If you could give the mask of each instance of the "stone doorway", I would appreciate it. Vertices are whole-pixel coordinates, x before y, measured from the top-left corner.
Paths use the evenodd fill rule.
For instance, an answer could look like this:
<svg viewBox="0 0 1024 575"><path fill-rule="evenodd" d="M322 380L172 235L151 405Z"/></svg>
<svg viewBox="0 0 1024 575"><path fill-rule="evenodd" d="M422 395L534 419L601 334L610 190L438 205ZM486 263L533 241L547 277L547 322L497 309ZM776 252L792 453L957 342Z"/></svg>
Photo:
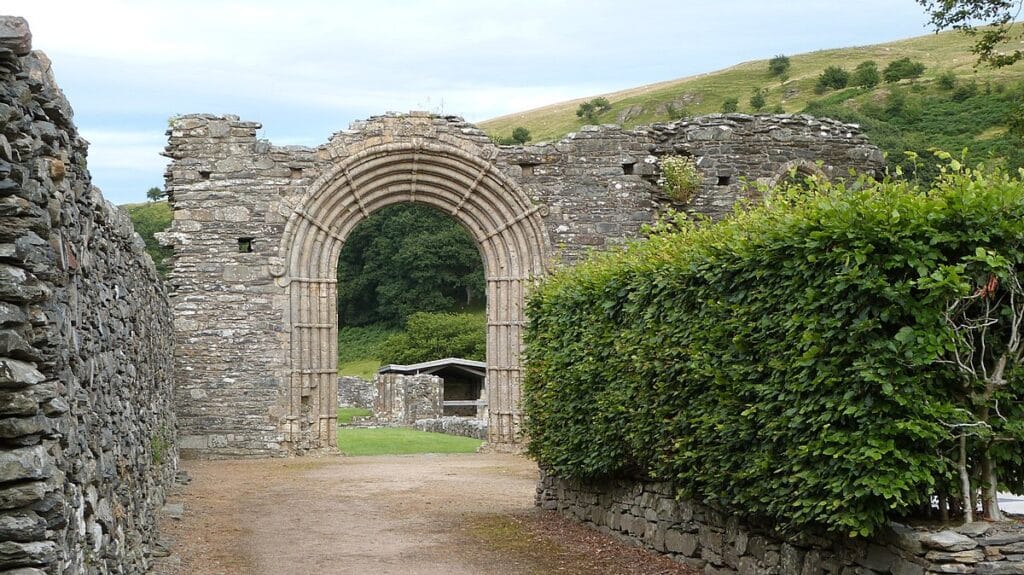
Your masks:
<svg viewBox="0 0 1024 575"><path fill-rule="evenodd" d="M452 145L413 139L405 142L370 143L330 168L311 184L298 202L287 206L287 219L280 247L281 266L271 272L286 291L285 327L290 345L287 364L287 410L281 426L285 441L299 450L332 447L335 443L337 400L337 261L345 239L360 221L388 205L405 202L420 203L439 210L458 220L477 242L484 262L487 291L487 371L489 443L500 449L517 449L520 439L520 361L525 291L530 281L543 275L547 255L542 210L488 160Z"/></svg>

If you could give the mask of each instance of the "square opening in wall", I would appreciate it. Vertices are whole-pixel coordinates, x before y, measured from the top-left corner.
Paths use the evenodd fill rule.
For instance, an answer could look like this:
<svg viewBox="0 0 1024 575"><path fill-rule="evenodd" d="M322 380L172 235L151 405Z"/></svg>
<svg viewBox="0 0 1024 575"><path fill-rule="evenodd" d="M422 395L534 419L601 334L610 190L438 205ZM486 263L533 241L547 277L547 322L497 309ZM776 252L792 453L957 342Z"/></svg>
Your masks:
<svg viewBox="0 0 1024 575"><path fill-rule="evenodd" d="M717 185L720 186L726 186L730 185L730 176L725 175L727 176L718 176L717 181Z"/></svg>
<svg viewBox="0 0 1024 575"><path fill-rule="evenodd" d="M253 246L254 238L250 237L243 237L238 239L238 253L253 253Z"/></svg>
<svg viewBox="0 0 1024 575"><path fill-rule="evenodd" d="M634 163L622 163L623 175L630 175L634 174Z"/></svg>
<svg viewBox="0 0 1024 575"><path fill-rule="evenodd" d="M201 180L209 180L211 175L211 171L201 170L198 173Z"/></svg>
<svg viewBox="0 0 1024 575"><path fill-rule="evenodd" d="M297 168L293 167L289 169L290 171L290 179L298 179L302 177L302 172L303 172L302 168Z"/></svg>

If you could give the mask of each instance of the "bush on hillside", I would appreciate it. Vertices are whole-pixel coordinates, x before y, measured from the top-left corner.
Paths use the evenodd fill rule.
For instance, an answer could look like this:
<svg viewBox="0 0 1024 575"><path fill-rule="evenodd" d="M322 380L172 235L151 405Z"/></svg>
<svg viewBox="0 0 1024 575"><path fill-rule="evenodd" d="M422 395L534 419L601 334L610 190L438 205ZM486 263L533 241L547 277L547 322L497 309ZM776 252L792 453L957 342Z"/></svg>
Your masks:
<svg viewBox="0 0 1024 575"><path fill-rule="evenodd" d="M644 478L673 482L684 494L787 530L822 529L852 535L871 535L889 520L908 517L936 501L959 503L958 462L964 456L973 486L981 486L980 461L991 461L1004 488L1024 492L1024 375L1010 342L1024 296L1018 279L1024 266L1024 184L1000 172L965 171L952 161L933 188L925 190L897 181L812 186L811 191L775 190L763 205L714 225L672 219L647 241L560 272L546 280L529 300L524 395L531 454L558 475L577 479ZM956 363L993 368L1002 358L1010 360L1001 382L957 369ZM952 327L988 323L987 335ZM989 337L988 347L970 346L971 337ZM988 412L997 401L1002 418Z"/></svg>
<svg viewBox="0 0 1024 575"><path fill-rule="evenodd" d="M486 354L486 317L482 314L459 314L418 312L411 315L406 322L404 331L394 334L382 344L378 354L383 364L408 364L452 357L484 361Z"/></svg>
<svg viewBox="0 0 1024 575"><path fill-rule="evenodd" d="M721 108L721 113L733 113L738 112L739 102L738 98L734 97L727 97L723 102Z"/></svg>
<svg viewBox="0 0 1024 575"><path fill-rule="evenodd" d="M821 93L828 89L840 89L844 88L849 84L850 78L850 73L841 67L832 65L826 68L819 76L816 85L816 91Z"/></svg>
<svg viewBox="0 0 1024 575"><path fill-rule="evenodd" d="M869 60L860 63L855 69L851 78L851 83L855 86L861 87L869 89L876 87L881 81L881 75L875 62Z"/></svg>
<svg viewBox="0 0 1024 575"><path fill-rule="evenodd" d="M788 71L791 65L790 59L786 56L780 54L770 59L768 63L768 67L771 74L775 76L782 76Z"/></svg>
<svg viewBox="0 0 1024 575"><path fill-rule="evenodd" d="M920 77L926 68L922 62L911 60L908 56L889 63L883 71L883 78L888 83L893 83L903 79L914 79Z"/></svg>

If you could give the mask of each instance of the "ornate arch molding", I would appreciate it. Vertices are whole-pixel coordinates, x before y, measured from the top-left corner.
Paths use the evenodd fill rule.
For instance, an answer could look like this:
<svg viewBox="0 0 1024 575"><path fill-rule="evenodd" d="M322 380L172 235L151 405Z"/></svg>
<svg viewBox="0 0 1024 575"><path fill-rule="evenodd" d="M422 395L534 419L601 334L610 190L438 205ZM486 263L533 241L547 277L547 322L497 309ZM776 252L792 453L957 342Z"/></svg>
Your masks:
<svg viewBox="0 0 1024 575"><path fill-rule="evenodd" d="M793 173L807 177L820 178L827 181L830 177L831 168L827 166L821 166L814 162L804 159L797 159L786 162L779 168L769 182L769 187L773 188L784 182Z"/></svg>
<svg viewBox="0 0 1024 575"><path fill-rule="evenodd" d="M298 203L281 208L288 218L280 248L280 263L272 272L286 292L285 326L290 344L287 378L286 414L281 423L281 432L293 450L333 447L335 440L337 401L337 349L336 268L339 254L349 233L361 220L388 205L411 202L429 205L456 218L476 240L483 258L487 288L487 385L490 444L514 448L519 440L521 419L520 398L520 357L525 291L529 281L544 274L549 251L548 239L542 219L544 207L534 203L488 159L447 144L414 140L407 142L370 145L344 158L312 183Z"/></svg>

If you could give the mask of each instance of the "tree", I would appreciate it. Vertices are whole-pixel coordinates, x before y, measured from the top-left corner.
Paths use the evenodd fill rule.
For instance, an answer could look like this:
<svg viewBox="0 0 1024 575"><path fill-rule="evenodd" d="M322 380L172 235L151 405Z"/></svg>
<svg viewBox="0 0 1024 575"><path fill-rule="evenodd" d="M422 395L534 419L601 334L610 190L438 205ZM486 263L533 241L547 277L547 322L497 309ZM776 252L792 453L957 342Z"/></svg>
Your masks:
<svg viewBox="0 0 1024 575"><path fill-rule="evenodd" d="M157 201L166 197L166 192L160 188L156 187L151 187L146 193L148 200L153 201Z"/></svg>
<svg viewBox="0 0 1024 575"><path fill-rule="evenodd" d="M525 144L531 140L531 136L530 132L527 128L523 127L516 127L512 132L512 140L519 144Z"/></svg>
<svg viewBox="0 0 1024 575"><path fill-rule="evenodd" d="M763 110L767 103L766 97L767 93L767 90L763 88L754 88L752 95L749 100L749 104L755 111L759 112Z"/></svg>
<svg viewBox="0 0 1024 575"><path fill-rule="evenodd" d="M881 82L881 76L877 66L876 62L869 60L860 63L855 69L852 76L851 81L853 85L870 89L875 87Z"/></svg>
<svg viewBox="0 0 1024 575"><path fill-rule="evenodd" d="M734 97L729 97L723 101L721 109L722 113L733 113L738 111L738 98Z"/></svg>
<svg viewBox="0 0 1024 575"><path fill-rule="evenodd" d="M386 364L407 364L452 357L483 361L486 354L486 317L482 314L458 314L417 312L409 317L405 325L405 330L389 337L380 347L381 361Z"/></svg>
<svg viewBox="0 0 1024 575"><path fill-rule="evenodd" d="M791 63L788 57L780 54L770 59L768 63L769 72L774 76L782 76L789 70Z"/></svg>
<svg viewBox="0 0 1024 575"><path fill-rule="evenodd" d="M841 67L832 65L827 67L819 76L816 86L816 90L823 92L827 89L840 89L845 88L849 84L850 76L849 72Z"/></svg>
<svg viewBox="0 0 1024 575"><path fill-rule="evenodd" d="M474 306L484 293L483 264L475 241L459 223L442 213L424 206L413 204L400 204L383 209L360 223L349 236L339 258L338 271L338 310L341 322L346 325L363 325L373 323L399 324L416 311L445 311Z"/></svg>
<svg viewBox="0 0 1024 575"><path fill-rule="evenodd" d="M1009 49L1010 42L1024 37L1024 33L1019 26L1014 31L1014 22L1024 7L1024 0L917 0L925 9L937 31L948 29L960 30L977 38L972 51L978 55L979 61L997 68L1011 65L1024 59L1024 50L1017 48ZM977 23L986 23L987 27L979 30Z"/></svg>
<svg viewBox="0 0 1024 575"><path fill-rule="evenodd" d="M603 113L611 109L611 104L605 97L599 97L580 104L576 112L577 117L585 119L593 124L599 123L598 116Z"/></svg>
<svg viewBox="0 0 1024 575"><path fill-rule="evenodd" d="M922 62L911 60L908 56L900 59L890 62L883 71L883 78L888 83L895 83L902 79L912 79L920 77L923 73L926 67Z"/></svg>

